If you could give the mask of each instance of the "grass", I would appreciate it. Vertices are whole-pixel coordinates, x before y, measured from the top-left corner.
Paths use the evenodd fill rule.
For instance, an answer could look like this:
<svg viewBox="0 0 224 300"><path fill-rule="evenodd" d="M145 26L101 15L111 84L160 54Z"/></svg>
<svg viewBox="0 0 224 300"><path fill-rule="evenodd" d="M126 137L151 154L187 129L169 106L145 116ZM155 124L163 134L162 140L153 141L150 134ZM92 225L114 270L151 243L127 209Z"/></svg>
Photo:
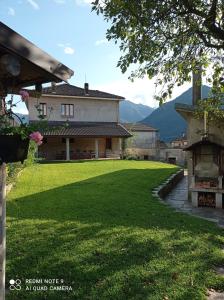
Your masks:
<svg viewBox="0 0 224 300"><path fill-rule="evenodd" d="M56 164L41 164L26 168L18 179L15 187L8 196L7 211L7 281L12 278L20 278L22 282L22 291L8 291L7 300L80 300L84 299L99 300L147 299L152 300L174 299L182 300L205 299L206 288L224 289L224 279L214 273L214 266L224 263L224 256L220 249L224 243L223 231L214 224L207 221L176 212L171 208L161 203L151 195L151 190L176 170L173 166L155 162L121 161L92 161L92 162ZM56 278L63 279L66 285L71 285L73 290L68 292L62 291L25 291L24 281L31 278Z"/></svg>

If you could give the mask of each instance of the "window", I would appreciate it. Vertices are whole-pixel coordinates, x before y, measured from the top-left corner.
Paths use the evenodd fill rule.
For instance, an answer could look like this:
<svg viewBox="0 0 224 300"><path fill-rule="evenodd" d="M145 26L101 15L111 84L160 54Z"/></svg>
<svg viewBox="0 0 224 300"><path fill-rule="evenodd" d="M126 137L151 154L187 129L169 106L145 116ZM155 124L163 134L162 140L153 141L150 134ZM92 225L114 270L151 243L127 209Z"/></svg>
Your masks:
<svg viewBox="0 0 224 300"><path fill-rule="evenodd" d="M106 138L106 149L111 150L112 150L112 139L110 138Z"/></svg>
<svg viewBox="0 0 224 300"><path fill-rule="evenodd" d="M40 103L39 106L39 112L41 116L46 116L47 114L47 107L46 103Z"/></svg>
<svg viewBox="0 0 224 300"><path fill-rule="evenodd" d="M64 116L69 117L73 117L74 115L74 105L72 104L61 104L61 115Z"/></svg>

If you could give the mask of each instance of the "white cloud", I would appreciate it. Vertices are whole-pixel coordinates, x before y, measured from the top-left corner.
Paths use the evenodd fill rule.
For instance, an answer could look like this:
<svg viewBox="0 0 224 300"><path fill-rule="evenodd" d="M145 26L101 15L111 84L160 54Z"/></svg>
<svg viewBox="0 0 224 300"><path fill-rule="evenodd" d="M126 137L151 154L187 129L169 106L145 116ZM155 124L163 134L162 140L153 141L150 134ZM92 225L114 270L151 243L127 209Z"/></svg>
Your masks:
<svg viewBox="0 0 224 300"><path fill-rule="evenodd" d="M11 7L8 7L8 15L13 16L15 16L15 9Z"/></svg>
<svg viewBox="0 0 224 300"><path fill-rule="evenodd" d="M33 0L27 0L27 2L34 8L32 9L39 10L40 8L39 6L38 3Z"/></svg>
<svg viewBox="0 0 224 300"><path fill-rule="evenodd" d="M107 44L110 42L106 39L101 39L103 40L98 40L95 42L95 46L98 46L103 44Z"/></svg>
<svg viewBox="0 0 224 300"><path fill-rule="evenodd" d="M65 4L66 2L66 0L54 0L55 3L60 4Z"/></svg>
<svg viewBox="0 0 224 300"><path fill-rule="evenodd" d="M81 6L91 6L91 4L95 1L93 0L75 0L76 5ZM99 4L103 7L105 6L105 0L99 0Z"/></svg>
<svg viewBox="0 0 224 300"><path fill-rule="evenodd" d="M153 107L158 107L159 103L154 99L155 91L156 93L155 87L154 80L150 80L146 77L142 79L137 79L133 82L127 79L124 79L111 82L93 87L95 88L103 91L122 96L126 98L126 100L129 100L135 103L139 103ZM186 83L181 87L175 88L173 93L172 98L173 99L182 93L186 90L191 87L191 83Z"/></svg>
<svg viewBox="0 0 224 300"><path fill-rule="evenodd" d="M75 0L75 3L79 6L89 5L94 1L92 0Z"/></svg>
<svg viewBox="0 0 224 300"><path fill-rule="evenodd" d="M65 55L66 54L70 54L70 55L74 54L74 50L75 52L74 48L70 47L65 47L64 50Z"/></svg>
<svg viewBox="0 0 224 300"><path fill-rule="evenodd" d="M98 86L97 85L97 89L114 94L122 96L126 98L126 100L129 100L135 103L140 103L148 105L153 107L157 104L153 97L155 90L154 83L146 78L142 79L137 79L133 82L127 79L124 79L111 82Z"/></svg>
<svg viewBox="0 0 224 300"><path fill-rule="evenodd" d="M75 50L75 49L71 47L70 43L64 43L66 44L62 43L58 43L57 46L63 48L65 54L70 54L70 55L74 54Z"/></svg>

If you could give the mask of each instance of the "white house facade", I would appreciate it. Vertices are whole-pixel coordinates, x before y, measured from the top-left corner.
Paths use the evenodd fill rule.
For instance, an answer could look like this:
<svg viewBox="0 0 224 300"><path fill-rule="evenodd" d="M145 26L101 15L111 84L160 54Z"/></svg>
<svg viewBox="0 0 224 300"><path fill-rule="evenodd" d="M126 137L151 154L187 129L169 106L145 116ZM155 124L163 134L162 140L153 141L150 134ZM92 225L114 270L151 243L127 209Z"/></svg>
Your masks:
<svg viewBox="0 0 224 300"><path fill-rule="evenodd" d="M42 94L40 98L30 97L27 106L29 113L29 123L39 121L38 114L43 115L48 122L48 128L43 132L44 138L43 143L39 148L39 156L47 160L68 160L79 159L102 158L118 158L121 154L122 139L132 136L119 122L119 102L124 100L123 97L95 90L90 90L87 83L86 83L83 89L72 85L66 84L54 85L43 89Z"/></svg>

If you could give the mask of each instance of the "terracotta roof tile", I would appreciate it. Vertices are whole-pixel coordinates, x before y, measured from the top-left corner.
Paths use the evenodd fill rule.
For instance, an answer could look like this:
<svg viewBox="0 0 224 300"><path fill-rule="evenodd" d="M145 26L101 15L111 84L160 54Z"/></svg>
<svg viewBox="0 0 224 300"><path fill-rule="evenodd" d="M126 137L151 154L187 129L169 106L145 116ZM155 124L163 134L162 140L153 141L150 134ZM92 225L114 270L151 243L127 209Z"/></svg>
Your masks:
<svg viewBox="0 0 224 300"><path fill-rule="evenodd" d="M147 132L158 131L158 130L154 128L144 124L138 123L122 123L122 124L127 130L132 131L145 131Z"/></svg>
<svg viewBox="0 0 224 300"><path fill-rule="evenodd" d="M55 85L53 88L52 86L43 88L42 93L43 94L57 95L72 96L77 96L89 98L93 97L100 98L106 98L122 100L126 98L120 96L104 92L97 90L92 90L88 89L88 94L86 94L84 88L81 88L73 85L67 84L58 84L60 85Z"/></svg>
<svg viewBox="0 0 224 300"><path fill-rule="evenodd" d="M92 137L101 137L105 136L112 137L129 137L132 135L121 125L116 123L104 122L69 122L68 126L64 122L56 121L50 121L52 122L48 122L49 128L47 131L43 132L44 137L45 136L69 136ZM35 121L31 122L32 123Z"/></svg>

